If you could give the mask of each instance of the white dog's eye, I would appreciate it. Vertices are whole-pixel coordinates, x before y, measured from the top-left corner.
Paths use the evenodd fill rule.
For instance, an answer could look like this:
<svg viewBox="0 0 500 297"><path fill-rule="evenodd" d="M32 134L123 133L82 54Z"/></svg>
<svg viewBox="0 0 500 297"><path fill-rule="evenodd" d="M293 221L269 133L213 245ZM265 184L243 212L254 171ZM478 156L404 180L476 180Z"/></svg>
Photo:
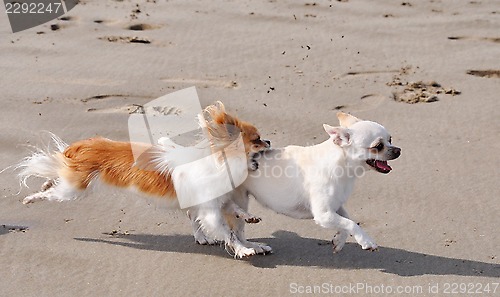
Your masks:
<svg viewBox="0 0 500 297"><path fill-rule="evenodd" d="M376 146L374 148L378 150L379 151L380 151L384 149L384 145L382 142L380 143Z"/></svg>
<svg viewBox="0 0 500 297"><path fill-rule="evenodd" d="M388 143L389 142L391 145L392 143L392 137L389 137Z"/></svg>

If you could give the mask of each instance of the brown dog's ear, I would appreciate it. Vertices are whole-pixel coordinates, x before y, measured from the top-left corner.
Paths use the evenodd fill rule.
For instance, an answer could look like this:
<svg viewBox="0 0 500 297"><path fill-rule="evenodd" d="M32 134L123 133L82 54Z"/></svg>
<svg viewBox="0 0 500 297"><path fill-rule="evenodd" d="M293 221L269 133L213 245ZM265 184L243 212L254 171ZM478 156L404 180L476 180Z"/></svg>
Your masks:
<svg viewBox="0 0 500 297"><path fill-rule="evenodd" d="M219 112L224 112L225 114L225 108L224 104L220 101L216 101L216 103L214 105L221 111Z"/></svg>
<svg viewBox="0 0 500 297"><path fill-rule="evenodd" d="M341 126L342 127L348 128L349 127L353 124L361 120L349 114L344 113L342 112L338 112L337 115L338 118Z"/></svg>
<svg viewBox="0 0 500 297"><path fill-rule="evenodd" d="M350 144L351 142L349 130L345 128L339 127L333 127L329 125L325 124L323 126L325 130L330 136L334 143L342 147Z"/></svg>
<svg viewBox="0 0 500 297"><path fill-rule="evenodd" d="M237 119L230 115L226 113L224 104L220 101L217 101L215 104L208 106L204 109L203 114L207 119L208 122L213 122L217 124L226 124L238 126L238 122Z"/></svg>

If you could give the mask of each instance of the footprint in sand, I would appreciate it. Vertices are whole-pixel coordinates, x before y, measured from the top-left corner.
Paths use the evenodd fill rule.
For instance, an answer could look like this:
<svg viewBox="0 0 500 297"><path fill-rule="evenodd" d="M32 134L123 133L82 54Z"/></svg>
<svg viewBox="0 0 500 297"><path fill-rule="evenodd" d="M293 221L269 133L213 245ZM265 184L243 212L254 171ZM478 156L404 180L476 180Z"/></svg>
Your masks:
<svg viewBox="0 0 500 297"><path fill-rule="evenodd" d="M155 25L144 23L135 23L124 25L122 21L116 20L95 19L93 22L97 24L101 24L109 27L124 26L122 29L133 31L143 31L157 29L161 27L160 25ZM117 43L133 43L148 44L152 43L152 40L146 37L134 36L103 36L98 38L98 39L110 42Z"/></svg>
<svg viewBox="0 0 500 297"><path fill-rule="evenodd" d="M60 22L51 23L49 26L50 30L53 31L57 31L61 29L67 28L75 24L71 23L72 22L78 20L78 18L77 17L69 16L63 16L61 17L56 19ZM37 31L36 34L44 34L47 32L43 31Z"/></svg>
<svg viewBox="0 0 500 297"><path fill-rule="evenodd" d="M80 99L81 102L86 103L93 100L99 100L108 98L125 97L130 97L129 95L121 94L100 94L102 95L97 95L86 98Z"/></svg>
<svg viewBox="0 0 500 297"><path fill-rule="evenodd" d="M470 75L479 76L479 77L496 78L500 78L500 70L468 70L466 73Z"/></svg>
<svg viewBox="0 0 500 297"><path fill-rule="evenodd" d="M427 103L439 101L439 96L444 95L450 95L454 96L462 93L454 88L447 88L443 87L438 83L434 81L426 82L421 81L413 82L403 82L401 76L407 75L411 71L412 67L410 66L406 66L398 70L384 70L362 71L350 72L343 75L342 77L346 77L362 75L369 75L378 74L399 72L399 75L395 75L392 80L386 84L386 85L395 89L392 93L392 98L396 101L411 104L419 103L423 102ZM378 107L384 100L388 99L388 97L380 94L369 94L361 97L362 102L348 107L354 111L360 111L374 109ZM341 105L339 109L346 107Z"/></svg>
<svg viewBox="0 0 500 297"><path fill-rule="evenodd" d="M421 81L415 82L409 82L403 83L399 81L395 84L393 79L393 82L387 84L390 86L394 86L397 88L393 93L393 99L398 102L402 102L410 104L421 103L428 103L432 102L439 101L439 95L443 94L455 96L461 94L461 92L453 88L444 88L438 83L434 81L426 82Z"/></svg>
<svg viewBox="0 0 500 297"><path fill-rule="evenodd" d="M333 108L336 110L342 110L346 108L350 111L354 111L356 112L376 109L379 106L385 101L389 100L391 97L381 94L368 94L361 97L361 101L358 103L346 105L340 105ZM348 72L338 76L334 77L334 79L346 79L355 77L359 76L380 75L390 74L393 73L397 73L397 75L393 77L393 81L397 80L399 84L399 76L406 75L412 72L412 67L410 64L399 69L370 70L366 70L354 71Z"/></svg>
<svg viewBox="0 0 500 297"><path fill-rule="evenodd" d="M127 27L126 28L126 29L134 31L139 31L150 30L155 29L160 27L148 24L140 23L142 24L134 24Z"/></svg>
<svg viewBox="0 0 500 297"><path fill-rule="evenodd" d="M184 112L181 108L174 106L145 106L138 104L130 103L123 105L123 100L130 99L134 99L135 102L137 98L144 99L152 99L147 96L141 96L121 94L100 94L102 95L97 95L86 98L80 99L81 102L86 103L93 102L97 103L103 100L110 100L115 101L120 105L109 107L102 108L94 107L87 108L87 112L104 113L114 113L137 114L160 115L164 116L169 115L179 116ZM113 103L114 102L107 102L108 106Z"/></svg>
<svg viewBox="0 0 500 297"><path fill-rule="evenodd" d="M359 112L376 109L378 106L389 99L388 97L381 94L368 94L361 97L361 101L359 103L349 104L338 105L333 108L332 110L346 110L350 112Z"/></svg>
<svg viewBox="0 0 500 297"><path fill-rule="evenodd" d="M145 37L131 36L126 37L122 36L105 36L103 37L99 37L100 40L104 40L109 42L130 43L150 44L153 41L150 39ZM134 31L140 31L151 30L159 28L161 26L152 25L144 23L137 24L127 25L124 29ZM94 20L95 23L99 23L111 24L112 22L101 20Z"/></svg>
<svg viewBox="0 0 500 297"><path fill-rule="evenodd" d="M105 40L109 42L113 42L128 43L150 44L152 42L151 40L147 38L134 36L134 37L113 36L112 36L107 36L103 37L99 37L100 40Z"/></svg>

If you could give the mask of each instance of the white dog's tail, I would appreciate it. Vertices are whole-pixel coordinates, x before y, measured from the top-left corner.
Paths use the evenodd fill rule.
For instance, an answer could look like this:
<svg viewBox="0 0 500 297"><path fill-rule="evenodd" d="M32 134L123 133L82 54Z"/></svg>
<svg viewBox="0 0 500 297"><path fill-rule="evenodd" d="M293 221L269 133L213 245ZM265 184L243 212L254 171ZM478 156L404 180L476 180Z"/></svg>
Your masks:
<svg viewBox="0 0 500 297"><path fill-rule="evenodd" d="M34 152L29 156L23 159L15 168L21 171L18 174L21 184L28 187L26 183L27 179L33 176L56 180L59 176L58 173L62 166L60 155L68 146L67 144L55 135L51 133L51 142L46 146L45 150L34 146Z"/></svg>

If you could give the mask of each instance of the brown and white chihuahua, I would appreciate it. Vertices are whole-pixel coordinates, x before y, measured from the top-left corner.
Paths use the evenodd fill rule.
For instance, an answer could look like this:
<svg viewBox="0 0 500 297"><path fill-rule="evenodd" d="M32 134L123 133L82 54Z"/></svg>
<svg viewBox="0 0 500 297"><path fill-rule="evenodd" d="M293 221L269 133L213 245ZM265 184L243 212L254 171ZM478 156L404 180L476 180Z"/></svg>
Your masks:
<svg viewBox="0 0 500 297"><path fill-rule="evenodd" d="M205 179L205 183L200 182L200 177L212 175L216 177L226 173L219 162L198 162L187 171L183 166L176 166L175 154L167 144L151 146L147 144L115 141L100 137L81 140L69 145L54 135L51 136L56 147L55 151L38 150L23 160L17 167L20 171L19 176L24 186L28 177L35 176L47 179L40 191L24 198L23 203L28 204L39 200L60 201L69 201L86 195L92 190L97 189L96 185L105 185L123 189L130 189L145 195L156 197L172 202L171 204L179 206L179 190L184 196L203 195L207 188L215 189L221 185L216 179ZM248 166L254 171L257 165L252 159L253 155L270 147L270 141L261 139L257 128L253 125L227 113L221 101L204 109L204 116L199 117L200 125L205 132L206 139L197 148L210 149L213 154L224 154L225 161L239 165L231 169L231 174L245 174ZM240 221L255 222L261 220L245 212L231 200L231 195L222 195L199 204L189 205L185 210L193 222L194 230L207 236L199 236L195 239L202 244L212 243L216 240L224 241L228 247L234 251L236 257L243 257L255 253L254 245L245 240L241 243L231 230L236 227L228 223L230 217ZM133 148L141 147L146 153L134 160ZM238 137L243 142L243 148L233 144ZM244 150L245 161L241 163L241 154L237 154ZM206 180L212 181L207 187Z"/></svg>

